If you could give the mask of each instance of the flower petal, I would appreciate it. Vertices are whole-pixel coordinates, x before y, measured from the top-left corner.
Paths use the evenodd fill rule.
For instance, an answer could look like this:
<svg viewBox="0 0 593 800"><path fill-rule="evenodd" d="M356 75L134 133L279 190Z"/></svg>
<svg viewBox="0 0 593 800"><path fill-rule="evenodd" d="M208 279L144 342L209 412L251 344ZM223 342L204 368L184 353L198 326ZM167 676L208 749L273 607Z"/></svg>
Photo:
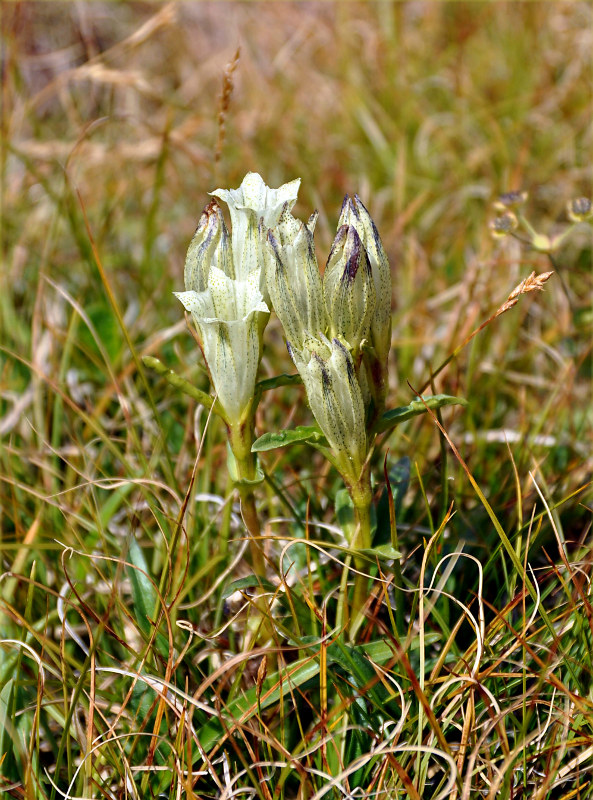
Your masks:
<svg viewBox="0 0 593 800"><path fill-rule="evenodd" d="M252 271L262 267L261 239L258 230L261 219L265 230L276 225L285 206L290 210L296 201L301 179L296 179L276 189L272 189L266 185L258 173L248 173L239 188L227 190L218 189L210 193L214 196L220 198L228 204L232 223L232 245L235 268L235 277L243 279Z"/></svg>
<svg viewBox="0 0 593 800"><path fill-rule="evenodd" d="M224 221L220 207L216 201L211 201L204 209L199 221L196 231L189 245L186 257L184 271L184 281L186 290L204 291L207 285L209 271L211 266L215 266L234 277L230 237Z"/></svg>

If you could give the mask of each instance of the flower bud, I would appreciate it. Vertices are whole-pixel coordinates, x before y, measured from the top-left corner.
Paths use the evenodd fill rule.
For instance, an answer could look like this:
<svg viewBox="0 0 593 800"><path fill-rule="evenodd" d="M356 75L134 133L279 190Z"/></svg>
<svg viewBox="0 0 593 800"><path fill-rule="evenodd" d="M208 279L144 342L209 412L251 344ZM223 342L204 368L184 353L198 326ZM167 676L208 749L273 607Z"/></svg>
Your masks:
<svg viewBox="0 0 593 800"><path fill-rule="evenodd" d="M368 336L376 304L376 296L371 267L368 256L355 227L351 225L342 225L338 230L330 252L323 280L323 289L331 337L339 337L347 341L351 348L358 354L362 340Z"/></svg>
<svg viewBox="0 0 593 800"><path fill-rule="evenodd" d="M294 218L286 207L275 229L268 232L267 246L264 251L266 270L266 283L272 304L283 326L287 340L300 349L307 337L317 335L326 329L327 322L321 281L315 252L312 232L308 227Z"/></svg>
<svg viewBox="0 0 593 800"><path fill-rule="evenodd" d="M494 207L497 212L505 212L506 210L518 208L525 203L528 197L528 193L525 191L513 191L502 194L494 203Z"/></svg>
<svg viewBox="0 0 593 800"><path fill-rule="evenodd" d="M305 347L300 351L289 346L289 352L303 380L311 409L321 429L339 460L345 477L353 483L359 479L367 454L367 447L364 403L353 360L346 346L337 337L330 343L326 338L308 339Z"/></svg>
<svg viewBox="0 0 593 800"><path fill-rule="evenodd" d="M583 197L580 197L572 200L567 205L567 213L569 218L572 222L577 223L588 220L593 218L593 207L590 199Z"/></svg>
<svg viewBox="0 0 593 800"><path fill-rule="evenodd" d="M355 228L360 238L368 256L374 283L376 302L371 321L370 337L374 348L379 358L386 363L391 343L391 302L392 286L391 271L389 262L376 227L368 211L356 194L353 199L347 195L344 199L339 224L349 224Z"/></svg>
<svg viewBox="0 0 593 800"><path fill-rule="evenodd" d="M510 210L490 221L489 226L491 233L494 238L503 238L516 230L518 226L518 221L516 215L511 211Z"/></svg>

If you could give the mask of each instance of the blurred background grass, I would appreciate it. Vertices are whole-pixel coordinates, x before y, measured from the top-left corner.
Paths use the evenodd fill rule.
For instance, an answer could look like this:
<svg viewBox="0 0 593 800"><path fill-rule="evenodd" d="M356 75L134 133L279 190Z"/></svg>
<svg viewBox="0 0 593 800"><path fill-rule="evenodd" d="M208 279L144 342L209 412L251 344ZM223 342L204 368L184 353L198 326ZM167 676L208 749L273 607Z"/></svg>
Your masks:
<svg viewBox="0 0 593 800"><path fill-rule="evenodd" d="M118 582L86 557L90 553L119 555L130 529L142 540L148 573L175 572L185 600L209 589L227 553L230 517L197 512L186 520L192 576L181 579L183 565L167 549L189 481L204 421L192 405L139 367L139 355L153 354L206 389L207 377L172 291L182 289L184 253L210 189L238 186L247 170L258 171L271 187L301 176L298 217L320 209L316 240L320 264L330 249L344 192L358 192L374 218L394 268L394 336L391 406L404 404L437 366L532 271L548 270L548 259L513 240L493 241L487 229L496 196L519 187L529 191L528 217L537 229L550 235L566 227L566 201L592 192L592 6L590 2L237 3L15 3L2 5L2 289L0 293L0 491L3 568L24 578L3 588L12 621L25 619L30 632L56 620L55 599L33 596L29 576L53 594L62 587L61 542L86 554L73 567L77 579L96 587ZM573 549L586 540L590 523L590 495L570 495L585 486L591 475L591 229L583 224L556 258L558 272L537 297L530 296L484 331L436 381L436 390L466 396L469 408L445 414L446 426L508 530L521 530L539 501L528 472L534 469L551 503L563 504L556 522ZM422 476L435 526L442 520L442 474L449 478L457 512L454 536L474 543L486 560L499 541L456 463L442 464L438 436L428 420L417 420L390 441L392 461L406 454L417 464L406 503L409 527L428 525L418 475ZM265 463L302 515L310 499L316 516L333 522L334 477L317 475L318 463L296 451ZM214 427L205 441L194 491L226 496L224 435ZM262 409L259 430L309 421L300 390L288 388ZM265 375L291 370L277 324L271 321ZM123 629L129 629L126 606L105 585L94 600L98 614L115 605ZM554 547L553 531L544 519L532 536ZM233 85L221 115L221 94L225 72ZM269 512L285 510L270 489ZM504 430L517 466L516 485ZM493 568L487 577L495 587L500 574ZM412 532L405 554L419 542ZM60 647L50 634L45 648Z"/></svg>

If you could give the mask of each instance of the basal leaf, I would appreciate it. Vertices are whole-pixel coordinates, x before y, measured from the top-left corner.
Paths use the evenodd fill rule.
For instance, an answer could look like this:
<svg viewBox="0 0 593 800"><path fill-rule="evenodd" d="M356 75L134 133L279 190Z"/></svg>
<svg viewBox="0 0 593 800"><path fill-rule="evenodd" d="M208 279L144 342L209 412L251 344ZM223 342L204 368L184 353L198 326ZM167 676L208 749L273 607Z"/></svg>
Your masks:
<svg viewBox="0 0 593 800"><path fill-rule="evenodd" d="M130 564L126 566L126 572L130 581L133 602L131 609L139 629L147 639L151 636L153 629L153 619L155 612L158 608L158 594L148 575L149 570L143 553L135 538L131 536L129 544L128 557ZM156 644L160 653L165 656L169 654L169 644L167 640L161 633L157 632L156 637Z"/></svg>

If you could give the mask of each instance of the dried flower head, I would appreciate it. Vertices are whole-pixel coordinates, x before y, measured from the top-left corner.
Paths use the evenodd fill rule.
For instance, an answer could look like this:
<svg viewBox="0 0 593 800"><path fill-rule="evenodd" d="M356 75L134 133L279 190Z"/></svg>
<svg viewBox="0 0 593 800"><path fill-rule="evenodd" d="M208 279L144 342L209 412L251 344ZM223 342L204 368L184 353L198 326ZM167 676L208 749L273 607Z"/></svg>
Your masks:
<svg viewBox="0 0 593 800"><path fill-rule="evenodd" d="M571 221L577 223L588 220L593 218L593 206L591 200L585 197L581 197L570 200L567 206L567 215Z"/></svg>
<svg viewBox="0 0 593 800"><path fill-rule="evenodd" d="M516 216L512 211L508 211L493 219L489 224L491 234L496 238L502 238L514 232L518 226L518 221Z"/></svg>
<svg viewBox="0 0 593 800"><path fill-rule="evenodd" d="M525 203L528 197L528 193L525 191L512 191L503 194L495 201L494 206L495 210L502 212L510 209L517 208Z"/></svg>
<svg viewBox="0 0 593 800"><path fill-rule="evenodd" d="M549 279L552 275L554 271L550 271L538 274L533 272L516 286L509 295L506 301L498 310L495 316L498 316L510 309L516 304L520 295L539 290L543 290L543 286Z"/></svg>

